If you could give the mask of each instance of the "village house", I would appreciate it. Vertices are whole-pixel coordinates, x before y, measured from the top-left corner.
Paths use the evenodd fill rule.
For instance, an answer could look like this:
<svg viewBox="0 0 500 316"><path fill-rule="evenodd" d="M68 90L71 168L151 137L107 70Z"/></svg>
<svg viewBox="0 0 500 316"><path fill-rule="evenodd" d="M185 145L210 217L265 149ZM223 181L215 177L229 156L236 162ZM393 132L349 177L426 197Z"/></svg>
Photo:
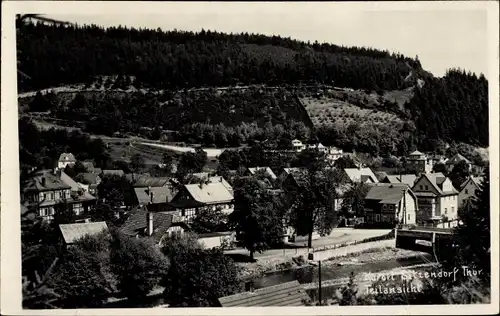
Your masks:
<svg viewBox="0 0 500 316"><path fill-rule="evenodd" d="M322 153L327 154L328 150L328 148L321 143L311 143L307 145L308 150L309 149L315 149Z"/></svg>
<svg viewBox="0 0 500 316"><path fill-rule="evenodd" d="M131 181L130 181L132 185L134 188L149 187L167 187L171 185L171 182L169 177L153 177L149 175L140 175L132 174ZM127 179L128 177L130 175L127 175Z"/></svg>
<svg viewBox="0 0 500 316"><path fill-rule="evenodd" d="M417 178L418 177L414 174L403 174L399 175L389 175L385 176L381 182L384 183L390 183L394 184L401 183L408 185L409 187L413 187L414 184Z"/></svg>
<svg viewBox="0 0 500 316"><path fill-rule="evenodd" d="M416 181L412 189L416 196L417 196L419 208L417 214L417 223L431 223L442 222L444 219L453 220L457 219L458 207L458 193L453 186L451 180L441 173L423 173Z"/></svg>
<svg viewBox="0 0 500 316"><path fill-rule="evenodd" d="M141 206L145 206L150 212L169 212L174 211L169 203L171 202L174 196L170 188L168 187L140 187L134 188L135 198L136 196L137 205Z"/></svg>
<svg viewBox="0 0 500 316"><path fill-rule="evenodd" d="M370 168L345 168L343 170L348 179L352 182L374 183L379 183L378 179Z"/></svg>
<svg viewBox="0 0 500 316"><path fill-rule="evenodd" d="M120 232L127 236L138 238L143 238L151 242L156 245L161 246L161 241L164 236L169 237L182 236L187 229L187 226L181 222L183 220L174 214L148 212L148 210L144 207L138 207L133 210L130 213L124 224L119 228Z"/></svg>
<svg viewBox="0 0 500 316"><path fill-rule="evenodd" d="M37 210L37 215L47 221L53 220L56 209L60 205L65 204L74 212L76 216L80 216L94 204L96 200L92 195L80 188L76 182L74 181L61 170L53 169L55 170L42 170L34 172L28 180L23 186L23 204L29 208Z"/></svg>
<svg viewBox="0 0 500 316"><path fill-rule="evenodd" d="M77 162L77 161L73 154L71 153L62 153L58 159L57 168L61 169L65 169L67 165L72 166Z"/></svg>
<svg viewBox="0 0 500 316"><path fill-rule="evenodd" d="M265 175L273 180L275 180L278 178L277 177L270 167L255 167L251 168L247 168L246 173L245 171L244 176L253 176L259 173L265 174Z"/></svg>
<svg viewBox="0 0 500 316"><path fill-rule="evenodd" d="M293 139L295 140L292 140L292 149L293 147L294 151L299 152L303 151L306 147L301 141L297 139Z"/></svg>
<svg viewBox="0 0 500 316"><path fill-rule="evenodd" d="M333 146L331 147L329 147L328 150L326 158L331 161L334 162L338 160L339 158L343 157L343 150L337 148Z"/></svg>
<svg viewBox="0 0 500 316"><path fill-rule="evenodd" d="M447 160L445 164L447 172L451 172L455 166L457 164L462 161L463 161L467 164L469 172L470 171L472 170L472 165L473 165L471 161L459 153L457 153Z"/></svg>
<svg viewBox="0 0 500 316"><path fill-rule="evenodd" d="M417 202L417 198L408 185L401 183L377 183L375 184L369 184L369 190L364 200L365 223L371 226L375 226L393 228L397 224L411 225L416 223Z"/></svg>
<svg viewBox="0 0 500 316"><path fill-rule="evenodd" d="M77 241L81 239L86 236L91 236L96 235L101 233L105 233L109 232L106 222L102 221L102 222L73 223L71 224L60 224L59 229L61 234L60 237L63 245L68 246L72 246Z"/></svg>
<svg viewBox="0 0 500 316"><path fill-rule="evenodd" d="M234 209L234 196L222 182L202 182L199 183L183 185L180 190L171 201L170 205L179 211L183 219L188 222L192 220L202 209L209 210L213 210L220 209L223 213L228 214L232 213Z"/></svg>
<svg viewBox="0 0 500 316"><path fill-rule="evenodd" d="M480 185L483 181L483 177L470 177L461 185L460 190L458 197L458 206L461 207L468 200L476 196L476 191L480 189Z"/></svg>
<svg viewBox="0 0 500 316"><path fill-rule="evenodd" d="M84 173L81 173L76 176L74 180L77 181L78 185L86 191L95 196L97 195L97 188L100 183L101 183L101 179L99 175L94 173L88 172Z"/></svg>
<svg viewBox="0 0 500 316"><path fill-rule="evenodd" d="M414 151L407 157L406 164L407 169L411 170L418 174L424 173L428 173L432 172L433 168L434 164L433 166L432 160L427 159L426 155L418 151Z"/></svg>

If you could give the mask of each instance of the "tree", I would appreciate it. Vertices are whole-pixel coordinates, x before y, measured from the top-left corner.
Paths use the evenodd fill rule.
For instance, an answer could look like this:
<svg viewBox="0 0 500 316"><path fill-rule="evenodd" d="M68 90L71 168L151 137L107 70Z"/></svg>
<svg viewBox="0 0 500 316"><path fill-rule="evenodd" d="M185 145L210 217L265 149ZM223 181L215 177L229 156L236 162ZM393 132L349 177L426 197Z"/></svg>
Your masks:
<svg viewBox="0 0 500 316"><path fill-rule="evenodd" d="M68 203L65 199L63 202L59 203L54 206L55 210L54 211L54 224L56 225L63 224L74 223L76 218L76 214L73 210L72 205Z"/></svg>
<svg viewBox="0 0 500 316"><path fill-rule="evenodd" d="M455 164L455 165L449 175L449 177L453 184L455 188L456 188L460 189L461 185L466 181L466 179L470 177L470 173L468 164L464 161L463 160Z"/></svg>
<svg viewBox="0 0 500 316"><path fill-rule="evenodd" d="M190 225L191 229L195 232L200 234L205 233L210 233L217 232L226 231L227 229L228 216L222 212L221 208L217 208L214 210L206 209L202 209L194 218Z"/></svg>
<svg viewBox="0 0 500 316"><path fill-rule="evenodd" d="M490 284L491 266L490 262L491 254L490 232L491 228L490 213L490 187L489 168L487 167L483 181L480 185L479 189L476 193L476 197L459 209L459 224L454 230L454 241L457 243L455 248L456 252L447 262L447 264L461 269L461 266L475 267L476 270L482 270L479 280L488 285Z"/></svg>
<svg viewBox="0 0 500 316"><path fill-rule="evenodd" d="M167 274L162 283L165 288L164 292L165 300L173 307L214 307L218 305L218 298L236 293L239 289L238 269L233 261L219 250L209 250L182 248L176 250L171 259L171 263Z"/></svg>
<svg viewBox="0 0 500 316"><path fill-rule="evenodd" d="M132 194L132 188L130 184L125 177L122 177L115 175L101 177L103 178L97 189L99 198L104 202L102 203L109 205L112 209L121 206L123 202L127 205L132 205L134 198Z"/></svg>
<svg viewBox="0 0 500 316"><path fill-rule="evenodd" d="M447 170L445 164L441 163L436 163L433 167L433 172L437 172L436 173L440 172L444 174L448 173L447 172Z"/></svg>
<svg viewBox="0 0 500 316"><path fill-rule="evenodd" d="M134 154L131 158L131 160L130 164L132 168L135 172L139 172L144 166L145 162L144 159L141 154L137 153L138 154Z"/></svg>
<svg viewBox="0 0 500 316"><path fill-rule="evenodd" d="M173 169L174 157L170 152L166 152L168 153L164 153L162 158L162 162L165 166L164 167L165 170L170 173Z"/></svg>
<svg viewBox="0 0 500 316"><path fill-rule="evenodd" d="M339 302L339 305L343 306L358 305L357 299L358 289L355 283L354 276L354 272L351 272L348 283L341 291L341 298Z"/></svg>
<svg viewBox="0 0 500 316"><path fill-rule="evenodd" d="M293 173L297 186L293 189L288 190L287 195L291 205L288 216L290 223L295 229L298 235L308 235L308 247L312 247L312 235L316 229L323 236L329 234L338 222L336 203L339 196L339 189L343 179L342 173L339 169L328 167L326 162L325 155L316 149L302 151L297 160L299 165L304 167Z"/></svg>
<svg viewBox="0 0 500 316"><path fill-rule="evenodd" d="M343 156L336 160L334 164L335 167L341 169L352 168L356 168L356 164L355 163L351 158L347 156Z"/></svg>
<svg viewBox="0 0 500 316"><path fill-rule="evenodd" d="M364 217L364 200L368 192L369 188L365 183L360 182L356 182L350 186L348 190L344 193L342 205L342 213L347 216L349 214L353 214L358 217Z"/></svg>
<svg viewBox="0 0 500 316"><path fill-rule="evenodd" d="M115 292L115 279L109 268L109 235L102 233L97 235L85 237L78 241L70 248L65 252L61 259L61 263L54 270L54 274L47 283L48 286L54 289L60 297L57 301L57 306L64 308L83 308L98 307L110 297Z"/></svg>
<svg viewBox="0 0 500 316"><path fill-rule="evenodd" d="M188 250L203 249L202 245L198 241L197 235L193 233L187 232L180 236L171 237L167 235L162 237L160 242L161 248L162 253L171 259L175 256L177 252L188 249Z"/></svg>
<svg viewBox="0 0 500 316"><path fill-rule="evenodd" d="M273 244L278 242L283 233L283 215L273 194L269 192L265 186L257 179L251 178L243 182L242 187L235 190L235 210L229 216L230 225L234 227L238 235L238 239L242 241L245 246L250 252L250 260L253 261L255 251L261 252L267 250Z"/></svg>
<svg viewBox="0 0 500 316"><path fill-rule="evenodd" d="M112 270L118 279L117 289L124 295L129 298L133 299L146 297L149 293L158 283L167 270L167 259L158 249L142 240L132 238L116 232L111 249L110 258Z"/></svg>
<svg viewBox="0 0 500 316"><path fill-rule="evenodd" d="M201 172L207 161L207 155L205 151L201 149L197 149L195 153L189 152L183 154L180 158L178 165L177 171L179 175L184 176L187 174L192 173Z"/></svg>

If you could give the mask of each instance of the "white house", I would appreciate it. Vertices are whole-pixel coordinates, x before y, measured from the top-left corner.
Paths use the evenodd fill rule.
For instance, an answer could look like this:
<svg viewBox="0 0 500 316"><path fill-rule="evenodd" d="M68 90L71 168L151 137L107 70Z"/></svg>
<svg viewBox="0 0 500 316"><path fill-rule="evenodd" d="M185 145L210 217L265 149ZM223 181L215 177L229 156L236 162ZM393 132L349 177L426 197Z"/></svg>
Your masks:
<svg viewBox="0 0 500 316"><path fill-rule="evenodd" d="M62 169L67 168L65 167L69 165L71 166L75 164L76 162L77 161L72 153L62 153L59 158L57 167L60 169Z"/></svg>
<svg viewBox="0 0 500 316"><path fill-rule="evenodd" d="M458 193L454 188L450 179L445 176L441 173L423 173L416 181L412 189L418 199L419 210L417 214L417 220L421 222L439 222L445 217L449 220L457 219L458 213Z"/></svg>
<svg viewBox="0 0 500 316"><path fill-rule="evenodd" d="M481 182L482 184L483 178L484 177L469 177L461 186L460 191L458 197L458 205L459 207L463 205L465 201L476 196L476 191L479 190Z"/></svg>

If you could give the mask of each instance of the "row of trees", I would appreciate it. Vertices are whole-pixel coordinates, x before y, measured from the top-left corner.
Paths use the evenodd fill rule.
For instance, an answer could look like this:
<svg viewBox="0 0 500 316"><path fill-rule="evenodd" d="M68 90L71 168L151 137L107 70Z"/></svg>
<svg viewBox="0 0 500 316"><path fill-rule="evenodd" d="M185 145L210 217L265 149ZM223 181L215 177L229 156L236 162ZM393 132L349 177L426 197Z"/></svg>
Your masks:
<svg viewBox="0 0 500 316"><path fill-rule="evenodd" d="M412 69L420 69L419 60L373 49L356 47L341 47L329 44L306 43L289 39L252 34L226 34L214 32L194 32L148 30L128 28L104 28L96 26L52 26L18 22L19 37L18 42L18 58L21 70L32 78L29 82L20 83L20 89L42 88L63 84L92 82L96 75L114 76L123 74L135 77L134 85L161 88L170 88L261 83L297 83L306 81L331 83L343 87L395 90L406 87L405 79Z"/></svg>
<svg viewBox="0 0 500 316"><path fill-rule="evenodd" d="M53 226L33 226L23 236L23 308L88 308L105 306L110 298L125 298L137 307L155 289L163 289L163 297L165 302L172 306L208 307L217 305L217 298L223 296L232 294L239 290L240 284L237 276L238 269L232 260L216 250L203 250L194 235L187 235L180 238L164 238L160 249L145 241L123 235L115 229L92 236L83 237L72 246L66 249L55 242L57 231ZM36 238L43 239L40 244Z"/></svg>

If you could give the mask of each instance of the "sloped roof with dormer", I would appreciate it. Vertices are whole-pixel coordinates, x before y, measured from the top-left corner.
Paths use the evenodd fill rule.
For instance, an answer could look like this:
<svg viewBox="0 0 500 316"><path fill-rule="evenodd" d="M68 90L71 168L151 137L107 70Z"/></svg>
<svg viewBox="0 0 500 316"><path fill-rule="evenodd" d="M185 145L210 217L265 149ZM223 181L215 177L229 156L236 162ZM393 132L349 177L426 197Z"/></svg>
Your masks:
<svg viewBox="0 0 500 316"><path fill-rule="evenodd" d="M156 204L162 204L171 202L173 198L172 190L168 187L140 187L138 188L133 188L139 205Z"/></svg>
<svg viewBox="0 0 500 316"><path fill-rule="evenodd" d="M227 203L233 201L233 195L222 183L218 182L217 183L199 184L189 184L184 186L194 200L200 203L207 204Z"/></svg>
<svg viewBox="0 0 500 316"><path fill-rule="evenodd" d="M62 181L54 172L53 170L40 170L31 174L31 176L28 180L23 187L25 191L40 191L38 192L47 191L57 190L70 189L71 186Z"/></svg>
<svg viewBox="0 0 500 316"><path fill-rule="evenodd" d="M409 191L413 195L408 185L403 183L379 183L375 184L369 184L369 190L365 198L365 199L370 200L375 200L382 204L395 204L400 202L403 197L403 191L405 192Z"/></svg>

